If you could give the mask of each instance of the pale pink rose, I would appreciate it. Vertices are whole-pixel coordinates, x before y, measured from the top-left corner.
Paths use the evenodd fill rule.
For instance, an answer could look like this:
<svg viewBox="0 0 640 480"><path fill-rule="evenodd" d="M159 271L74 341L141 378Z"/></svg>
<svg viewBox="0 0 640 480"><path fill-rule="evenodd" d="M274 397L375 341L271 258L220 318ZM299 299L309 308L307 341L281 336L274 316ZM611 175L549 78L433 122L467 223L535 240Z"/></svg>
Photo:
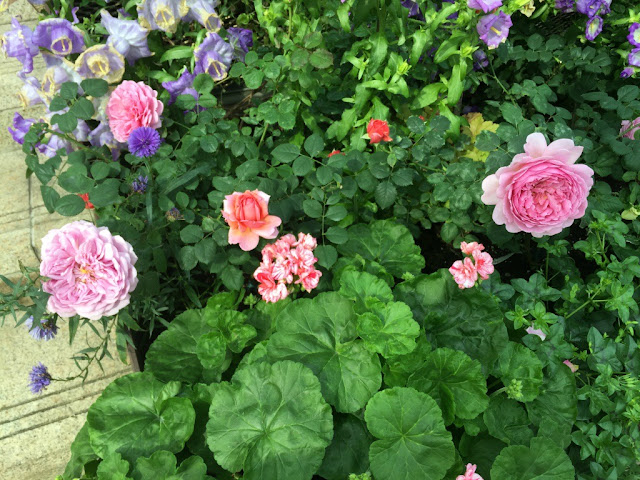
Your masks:
<svg viewBox="0 0 640 480"><path fill-rule="evenodd" d="M130 293L136 288L138 281L135 266L137 258L130 244L119 236L113 236L106 227L97 227L87 221L75 221L60 228L49 231L42 240L40 274L49 279L42 284L43 291L51 294L47 306L50 311L66 318L76 315L92 320L98 320L103 316L111 316L130 303Z"/></svg>
<svg viewBox="0 0 640 480"><path fill-rule="evenodd" d="M526 330L527 333L533 335L537 335L543 342L546 338L546 334L540 329L535 329L532 327L528 327Z"/></svg>
<svg viewBox="0 0 640 480"><path fill-rule="evenodd" d="M572 373L575 373L578 369L579 367L568 360L565 360L563 363L569 367Z"/></svg>
<svg viewBox="0 0 640 480"><path fill-rule="evenodd" d="M455 261L454 263L449 269L460 289L469 288L473 287L478 278L478 273L474 264L468 256L462 261Z"/></svg>
<svg viewBox="0 0 640 480"><path fill-rule="evenodd" d="M456 477L456 480L483 480L483 479L479 474L475 473L476 471L477 466L474 464L467 464L466 467L466 471L464 475L460 475Z"/></svg>
<svg viewBox="0 0 640 480"><path fill-rule="evenodd" d="M566 139L557 140L548 145L543 135L539 133L533 133L527 137L527 141L524 147L525 153L516 155L509 166L498 169L496 173L485 178L482 184L484 192L481 198L486 205L495 205L492 218L496 224L505 226L508 231L514 233L522 231L530 233L535 237L541 237L545 235L555 235L584 215L588 203L587 198L589 191L593 184L593 170L588 166L575 163L583 151L583 147L575 146L572 140Z"/></svg>
<svg viewBox="0 0 640 480"><path fill-rule="evenodd" d="M156 129L162 125L160 117L164 108L163 103L157 99L157 92L142 82L127 81L122 82L110 95L106 110L109 125L115 139L120 142L126 142L134 129L141 127L150 127Z"/></svg>
<svg viewBox="0 0 640 480"><path fill-rule="evenodd" d="M624 134L622 135L633 140L636 132L640 130L640 117L639 117L632 121L626 120L622 121L621 126L620 134Z"/></svg>
<svg viewBox="0 0 640 480"><path fill-rule="evenodd" d="M478 250L474 250L472 254L478 274L482 279L487 280L490 274L494 273L493 259L489 253Z"/></svg>
<svg viewBox="0 0 640 480"><path fill-rule="evenodd" d="M223 205L222 215L230 227L228 241L230 245L238 244L242 250L247 251L253 250L258 244L259 238L272 239L276 237L278 233L277 227L282 223L279 217L268 214L269 195L258 190L251 191L247 190L243 193L237 192L226 196Z"/></svg>
<svg viewBox="0 0 640 480"><path fill-rule="evenodd" d="M460 247L460 248L463 253L468 255L472 255L475 250L480 251L484 250L484 248L483 244L480 244L476 242L471 242L469 243L465 242L461 242Z"/></svg>

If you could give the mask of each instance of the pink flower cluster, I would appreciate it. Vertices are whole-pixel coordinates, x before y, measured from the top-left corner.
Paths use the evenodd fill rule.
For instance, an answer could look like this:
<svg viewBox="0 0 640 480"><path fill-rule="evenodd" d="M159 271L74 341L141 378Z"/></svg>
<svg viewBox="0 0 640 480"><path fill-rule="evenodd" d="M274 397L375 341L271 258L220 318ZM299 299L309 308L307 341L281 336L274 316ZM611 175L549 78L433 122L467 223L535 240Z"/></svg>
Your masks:
<svg viewBox="0 0 640 480"><path fill-rule="evenodd" d="M284 235L275 242L264 247L262 251L262 262L253 276L259 283L258 290L264 301L274 303L287 297L289 293L288 284L301 284L302 288L308 292L317 287L322 273L313 266L318 261L314 256L313 251L317 245L316 239L309 234L299 233L297 241L293 234ZM294 276L298 277L294 282Z"/></svg>
<svg viewBox="0 0 640 480"><path fill-rule="evenodd" d="M449 269L460 289L469 288L473 287L478 279L478 275L483 279L488 279L490 274L494 273L493 258L486 252L482 252L484 246L475 242L468 243L462 242L460 248L463 253L470 256L465 257L463 261L459 260L455 262Z"/></svg>
<svg viewBox="0 0 640 480"><path fill-rule="evenodd" d="M470 463L466 465L466 470L464 475L458 475L455 480L483 480L483 479L480 475L476 473L477 466L474 464L470 464Z"/></svg>

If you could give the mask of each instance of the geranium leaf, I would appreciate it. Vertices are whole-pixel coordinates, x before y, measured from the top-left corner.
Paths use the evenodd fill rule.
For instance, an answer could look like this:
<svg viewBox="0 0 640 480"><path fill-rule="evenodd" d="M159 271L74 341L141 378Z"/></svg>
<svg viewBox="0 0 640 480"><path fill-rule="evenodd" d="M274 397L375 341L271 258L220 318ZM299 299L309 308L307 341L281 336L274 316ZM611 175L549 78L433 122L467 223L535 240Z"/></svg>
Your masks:
<svg viewBox="0 0 640 480"><path fill-rule="evenodd" d="M369 467L368 452L373 439L369 433L363 420L351 414L334 414L334 436L331 444L327 449L320 469L317 474L328 480L342 480L347 479L350 473L358 474L366 472Z"/></svg>
<svg viewBox="0 0 640 480"><path fill-rule="evenodd" d="M533 351L522 345L513 342L509 342L500 353L498 365L499 374L503 383L513 399L525 402L533 401L538 395L543 378L542 369L542 364ZM509 392L512 388L514 392Z"/></svg>
<svg viewBox="0 0 640 480"><path fill-rule="evenodd" d="M181 451L194 429L195 412L188 398L175 398L178 391L175 383L165 384L155 379L151 373L141 372L127 375L112 382L90 408L87 415L87 420L91 445L94 451L103 458L110 453L116 452L121 454L123 458L131 463L141 456L149 455L156 450L164 449L173 452Z"/></svg>
<svg viewBox="0 0 640 480"><path fill-rule="evenodd" d="M369 431L378 439L371 446L369 455L373 477L388 480L441 480L450 466L455 462L455 450L451 435L445 428L441 412L435 401L429 396L410 388L395 387L377 393L369 402L365 411L365 418Z"/></svg>
<svg viewBox="0 0 640 480"><path fill-rule="evenodd" d="M376 298L370 298L366 303L370 311L358 316L358 333L369 350L380 353L384 358L395 355L403 355L411 352L416 346L415 340L420 332L420 327L414 319L410 308L402 302L394 302L384 303Z"/></svg>
<svg viewBox="0 0 640 480"><path fill-rule="evenodd" d="M509 445L528 445L530 440L533 436L533 431L529 428L530 422L522 405L515 401L502 396L491 397L489 405L483 416L486 425L489 433L493 436L503 441Z"/></svg>
<svg viewBox="0 0 640 480"><path fill-rule="evenodd" d="M243 470L243 480L281 479L296 480L308 480L316 472L322 461L325 449L330 443L333 432L331 409L322 397L318 380L311 371L299 363L284 361L271 365L267 363L251 364L237 371L230 383L224 382L214 386L207 432L207 442L217 462L231 473Z"/></svg>
<svg viewBox="0 0 640 480"><path fill-rule="evenodd" d="M540 390L540 394L533 401L526 404L529 418L534 425L541 426L545 419L553 424L570 429L576 420L577 414L577 400L576 383L574 375L569 368L558 368L551 374L548 367L547 372Z"/></svg>
<svg viewBox="0 0 640 480"><path fill-rule="evenodd" d="M363 313L368 310L364 301L369 297L373 297L378 299L383 302L388 302L393 300L393 295L390 287L384 281L369 273L352 270L345 270L340 277L340 288L339 293L346 297L356 302L354 308L357 313Z"/></svg>
<svg viewBox="0 0 640 480"><path fill-rule="evenodd" d="M131 480L127 475L129 471L129 463L121 457L120 453L109 453L100 463L97 469L97 479L100 480Z"/></svg>
<svg viewBox="0 0 640 480"><path fill-rule="evenodd" d="M65 471L63 476L65 479L70 478L76 478L81 476L83 471L84 465L94 460L98 459L98 457L93 450L90 443L88 429L88 424L85 422L83 426L79 431L71 445L71 457L66 466Z"/></svg>
<svg viewBox="0 0 640 480"><path fill-rule="evenodd" d="M564 451L551 440L546 438L533 438L529 447L517 445L505 448L495 460L491 469L491 480L573 480L575 476L574 468L569 458Z"/></svg>
<svg viewBox="0 0 640 480"><path fill-rule="evenodd" d="M381 370L379 358L376 354L368 351L362 341L357 339L357 318L353 311L352 302L335 292L321 294L312 300L308 299L300 299L293 302L278 315L276 322L276 331L268 341L269 356L276 360L291 360L300 362L309 367L320 380L324 398L340 412L350 413L361 409L381 385Z"/></svg>
<svg viewBox="0 0 640 480"><path fill-rule="evenodd" d="M207 467L201 458L197 456L193 456L186 459L182 462L178 469L175 455L170 452L161 450L153 453L149 458L142 457L137 460L132 476L134 480L203 480L212 478L206 475Z"/></svg>

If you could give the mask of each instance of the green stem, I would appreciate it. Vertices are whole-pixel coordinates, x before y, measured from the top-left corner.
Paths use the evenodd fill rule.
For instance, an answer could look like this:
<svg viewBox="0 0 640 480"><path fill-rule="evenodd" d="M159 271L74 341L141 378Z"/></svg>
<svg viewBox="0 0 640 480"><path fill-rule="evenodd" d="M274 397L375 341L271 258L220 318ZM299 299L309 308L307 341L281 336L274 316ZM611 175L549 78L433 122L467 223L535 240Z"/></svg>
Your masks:
<svg viewBox="0 0 640 480"><path fill-rule="evenodd" d="M266 134L269 124L268 122L265 122L264 129L258 145L258 147L259 149L262 144L266 135Z"/></svg>

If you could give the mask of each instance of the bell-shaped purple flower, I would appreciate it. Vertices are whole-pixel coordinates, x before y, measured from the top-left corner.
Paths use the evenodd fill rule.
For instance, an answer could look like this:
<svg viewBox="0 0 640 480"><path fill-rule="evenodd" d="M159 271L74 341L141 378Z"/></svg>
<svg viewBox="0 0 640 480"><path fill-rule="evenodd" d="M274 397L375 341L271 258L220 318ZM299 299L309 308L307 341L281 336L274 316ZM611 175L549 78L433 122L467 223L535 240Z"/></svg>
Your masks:
<svg viewBox="0 0 640 480"><path fill-rule="evenodd" d="M575 4L574 0L555 0L555 8L563 12L564 13L568 13L573 12L575 8Z"/></svg>
<svg viewBox="0 0 640 480"><path fill-rule="evenodd" d="M113 47L109 45L96 45L83 52L76 60L75 65L75 69L82 78L96 78L105 80L109 83L117 83L121 81L125 70L124 57Z"/></svg>
<svg viewBox="0 0 640 480"><path fill-rule="evenodd" d="M486 53L482 50L475 50L472 55L474 63L473 64L473 70L480 70L485 68L489 65L489 61Z"/></svg>
<svg viewBox="0 0 640 480"><path fill-rule="evenodd" d="M38 46L46 49L59 56L66 56L70 54L82 52L86 48L82 31L72 25L68 20L59 18L52 18L41 21L36 27L33 33L33 43Z"/></svg>
<svg viewBox="0 0 640 480"><path fill-rule="evenodd" d="M501 11L499 13L483 16L479 21L477 25L477 31L482 41L486 43L489 49L495 49L501 43L505 42L508 36L510 27L512 26L512 22L510 16Z"/></svg>
<svg viewBox="0 0 640 480"><path fill-rule="evenodd" d="M608 14L610 11L611 0L576 0L576 7L578 12L582 14L586 15L591 18L598 14Z"/></svg>
<svg viewBox="0 0 640 480"><path fill-rule="evenodd" d="M12 137L15 142L22 145L24 142L24 137L28 132L30 128L37 120L32 119L26 119L22 117L20 113L16 112L15 111L13 119L13 129L10 127L7 128Z"/></svg>
<svg viewBox="0 0 640 480"><path fill-rule="evenodd" d="M195 50L194 54L196 61L194 74L207 73L211 75L214 80L218 81L225 78L229 68L233 59L233 47L227 43L216 33L208 33L208 35L199 47Z"/></svg>
<svg viewBox="0 0 640 480"><path fill-rule="evenodd" d="M168 33L175 33L178 24L188 13L189 9L186 0L143 0L137 5L138 21L141 26L148 30L161 30Z"/></svg>
<svg viewBox="0 0 640 480"><path fill-rule="evenodd" d="M476 10L481 10L485 13L492 11L502 6L502 0L468 0L467 4L469 8Z"/></svg>
<svg viewBox="0 0 640 480"><path fill-rule="evenodd" d="M585 34L587 40L592 41L602 32L603 26L603 19L599 15L595 15L588 20L586 25Z"/></svg>
<svg viewBox="0 0 640 480"><path fill-rule="evenodd" d="M51 135L51 136L46 144L40 144L37 149L43 154L49 158L54 157L60 149L64 149L68 155L72 150L70 142L56 135Z"/></svg>
<svg viewBox="0 0 640 480"><path fill-rule="evenodd" d="M627 37L628 40L631 45L635 47L640 47L640 23L637 23L637 22L632 24L629 28L629 33Z"/></svg>
<svg viewBox="0 0 640 480"><path fill-rule="evenodd" d="M15 58L20 61L23 65L22 73L29 73L33 71L33 57L37 56L39 52L38 46L33 43L33 33L29 27L21 25L17 19L12 18L12 26L13 28L0 37L0 50L8 57Z"/></svg>
<svg viewBox="0 0 640 480"><path fill-rule="evenodd" d="M166 105L170 105L174 103L179 95L188 94L192 95L197 100L199 96L197 92L193 87L193 82L195 75L188 72L186 69L177 80L162 82L162 86L169 92L170 98Z"/></svg>
<svg viewBox="0 0 640 480"><path fill-rule="evenodd" d="M400 3L403 7L408 9L409 11L407 15L409 17L414 17L418 20L425 21L425 18L419 7L419 3L414 0L404 0Z"/></svg>
<svg viewBox="0 0 640 480"><path fill-rule="evenodd" d="M116 50L127 60L130 65L133 65L137 59L151 56L152 54L148 47L147 38L149 31L143 28L134 20L125 20L112 17L107 10L101 10L101 24L106 29L109 34L106 44L111 46Z"/></svg>
<svg viewBox="0 0 640 480"><path fill-rule="evenodd" d="M253 34L251 30L237 27L231 27L227 29L227 33L229 42L233 48L235 58L241 61L244 61L245 55L253 45Z"/></svg>
<svg viewBox="0 0 640 480"><path fill-rule="evenodd" d="M25 83L17 95L21 103L23 108L40 104L41 103L46 103L44 94L41 90L41 86L39 81L36 77L17 74L23 81Z"/></svg>
<svg viewBox="0 0 640 480"><path fill-rule="evenodd" d="M635 69L632 67L628 67L624 69L623 69L620 74L620 78L625 79L630 77L635 74Z"/></svg>
<svg viewBox="0 0 640 480"><path fill-rule="evenodd" d="M628 58L628 64L634 67L640 67L640 47L634 49L629 53Z"/></svg>
<svg viewBox="0 0 640 480"><path fill-rule="evenodd" d="M66 70L60 66L52 66L46 70L41 83L41 91L48 103L49 103L58 92L62 84L68 81L72 80Z"/></svg>
<svg viewBox="0 0 640 480"><path fill-rule="evenodd" d="M220 19L214 8L217 6L217 0L187 0L187 4L189 8L189 11L185 18L186 21L196 21L206 28L210 32L218 32L220 29L222 24Z"/></svg>

